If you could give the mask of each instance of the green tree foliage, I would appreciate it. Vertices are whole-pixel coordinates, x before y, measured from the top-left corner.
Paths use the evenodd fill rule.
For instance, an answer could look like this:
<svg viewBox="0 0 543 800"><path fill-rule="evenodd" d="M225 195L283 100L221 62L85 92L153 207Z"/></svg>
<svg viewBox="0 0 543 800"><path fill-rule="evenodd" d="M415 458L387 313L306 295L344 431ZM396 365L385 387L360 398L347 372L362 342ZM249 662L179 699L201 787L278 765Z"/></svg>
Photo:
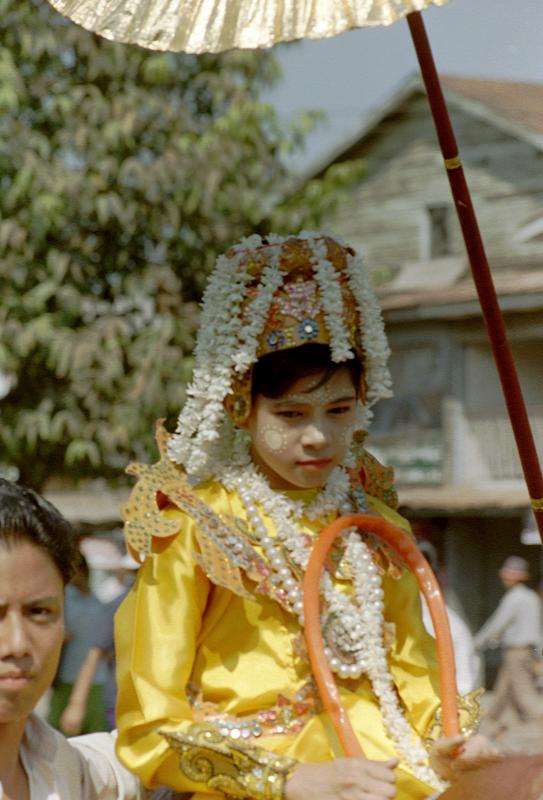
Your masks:
<svg viewBox="0 0 543 800"><path fill-rule="evenodd" d="M50 475L117 477L130 458L148 458L152 451L153 420L159 415L172 419L183 401L183 389L190 371L199 296L216 254L252 230L285 232L316 225L338 199L338 192L353 176L353 167L345 164L293 193L284 156L298 151L314 120L307 114L287 129L273 109L260 100L261 91L279 77L272 53L233 52L219 56L194 57L181 54L158 54L107 42L66 21L41 0L0 0L0 372L10 377L12 387L0 401L0 462L16 467L24 481L39 488Z"/></svg>

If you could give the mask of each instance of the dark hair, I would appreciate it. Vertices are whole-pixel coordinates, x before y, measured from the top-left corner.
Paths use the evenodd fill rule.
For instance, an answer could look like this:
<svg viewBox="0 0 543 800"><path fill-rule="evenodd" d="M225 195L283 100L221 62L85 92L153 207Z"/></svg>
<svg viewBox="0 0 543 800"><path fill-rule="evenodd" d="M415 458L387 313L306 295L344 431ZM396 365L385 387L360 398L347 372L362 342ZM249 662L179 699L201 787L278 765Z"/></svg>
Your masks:
<svg viewBox="0 0 543 800"><path fill-rule="evenodd" d="M80 558L75 532L70 524L53 505L29 488L0 478L0 544L8 547L20 541L25 540L43 549L54 562L65 584L70 581L79 562Z"/></svg>
<svg viewBox="0 0 543 800"><path fill-rule="evenodd" d="M298 347L264 355L256 363L253 369L252 382L252 394L253 398L260 394L266 397L274 399L281 396L290 389L295 382L301 378L322 374L321 378L313 388L318 388L328 382L337 371L343 368L348 368L355 390L359 391L362 367L359 360L355 358L339 363L333 362L330 349L326 344L306 344Z"/></svg>

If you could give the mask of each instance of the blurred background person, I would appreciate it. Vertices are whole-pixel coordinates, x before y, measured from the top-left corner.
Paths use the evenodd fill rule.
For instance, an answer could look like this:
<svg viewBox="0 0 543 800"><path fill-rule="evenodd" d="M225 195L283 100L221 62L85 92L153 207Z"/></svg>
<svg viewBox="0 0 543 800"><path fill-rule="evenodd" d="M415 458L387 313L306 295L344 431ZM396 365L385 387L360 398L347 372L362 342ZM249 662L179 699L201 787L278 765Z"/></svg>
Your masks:
<svg viewBox="0 0 543 800"><path fill-rule="evenodd" d="M128 554L123 555L119 554L116 575L123 589L114 599L104 605L104 612L95 627L90 640L90 648L82 664L59 722L61 730L68 735L78 735L83 729L86 711L97 673L104 665L106 670L104 689L105 710L108 729L112 731L115 727L115 708L117 691L115 669L114 628L114 615L127 594L133 582L138 565Z"/></svg>
<svg viewBox="0 0 543 800"><path fill-rule="evenodd" d="M476 651L473 636L467 624L458 613L449 603L445 595L446 605L454 647L457 685L459 693L463 695L470 693L481 686L482 673L481 666L481 660ZM443 575L439 565L437 552L434 546L427 540L422 540L417 543L419 548L429 563L440 584L442 583ZM426 599L421 595L423 610L423 622L430 635L435 636L434 629Z"/></svg>
<svg viewBox="0 0 543 800"><path fill-rule="evenodd" d="M485 716L485 734L497 737L510 726L525 721L543 718L543 696L537 689L537 661L541 648L541 600L537 593L525 585L529 578L528 561L518 556L510 556L505 561L499 573L502 584L506 590L497 608L475 637L475 646L479 651L493 644L502 644L503 657L489 707Z"/></svg>
<svg viewBox="0 0 543 800"><path fill-rule="evenodd" d="M89 567L84 556L80 555L75 575L66 587L65 596L65 639L57 675L54 682L49 711L48 720L56 728L61 730L60 722L61 717L69 702L78 674L94 642L95 631L103 626L106 612L105 607L91 591L89 581ZM105 663L98 663L86 699L82 721L78 733L89 733L109 730L105 709L104 688L107 677L107 669Z"/></svg>
<svg viewBox="0 0 543 800"><path fill-rule="evenodd" d="M106 604L115 599L120 595L125 593L128 578L126 565L123 560L124 542L122 530L109 532L104 535L96 534L86 535L80 542L80 550L86 559L90 570L90 586L93 593L102 603Z"/></svg>

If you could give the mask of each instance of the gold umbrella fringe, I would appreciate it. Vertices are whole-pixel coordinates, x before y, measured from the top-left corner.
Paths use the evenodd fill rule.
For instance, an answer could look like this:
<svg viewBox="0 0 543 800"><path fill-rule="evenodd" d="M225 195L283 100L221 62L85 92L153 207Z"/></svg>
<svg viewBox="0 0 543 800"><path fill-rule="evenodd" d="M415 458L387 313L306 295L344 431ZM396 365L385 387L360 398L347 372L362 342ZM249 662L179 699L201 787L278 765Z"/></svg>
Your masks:
<svg viewBox="0 0 543 800"><path fill-rule="evenodd" d="M302 39L319 39L332 37L351 29L366 26L387 26L415 11L421 11L431 5L443 6L448 0L332 0L223 0L219 3L214 0L203 0L197 3L192 0L49 0L50 4L59 12L86 29L113 41L136 44L152 50L194 53L216 53L235 48L242 49L268 48L278 43Z"/></svg>

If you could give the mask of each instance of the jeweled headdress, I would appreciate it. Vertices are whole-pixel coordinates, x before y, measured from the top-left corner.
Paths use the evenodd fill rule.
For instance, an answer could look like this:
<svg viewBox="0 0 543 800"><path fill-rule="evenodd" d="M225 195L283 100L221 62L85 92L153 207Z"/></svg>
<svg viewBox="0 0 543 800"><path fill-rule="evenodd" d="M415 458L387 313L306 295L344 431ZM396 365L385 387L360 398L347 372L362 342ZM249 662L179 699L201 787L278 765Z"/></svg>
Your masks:
<svg viewBox="0 0 543 800"><path fill-rule="evenodd" d="M218 259L204 296L193 379L187 391L187 401L180 415L176 432L170 439L169 454L173 461L183 465L189 475L198 480L219 475L222 466L236 458L236 427L245 421L250 413L252 367L262 355L311 343L328 344L333 362L340 363L356 357L362 363L362 384L360 388L360 428L368 422L371 407L380 399L391 395L391 382L387 364L389 353L380 310L361 258L349 247L326 234L305 233L286 238L270 235L265 238L253 236L236 245Z"/></svg>

